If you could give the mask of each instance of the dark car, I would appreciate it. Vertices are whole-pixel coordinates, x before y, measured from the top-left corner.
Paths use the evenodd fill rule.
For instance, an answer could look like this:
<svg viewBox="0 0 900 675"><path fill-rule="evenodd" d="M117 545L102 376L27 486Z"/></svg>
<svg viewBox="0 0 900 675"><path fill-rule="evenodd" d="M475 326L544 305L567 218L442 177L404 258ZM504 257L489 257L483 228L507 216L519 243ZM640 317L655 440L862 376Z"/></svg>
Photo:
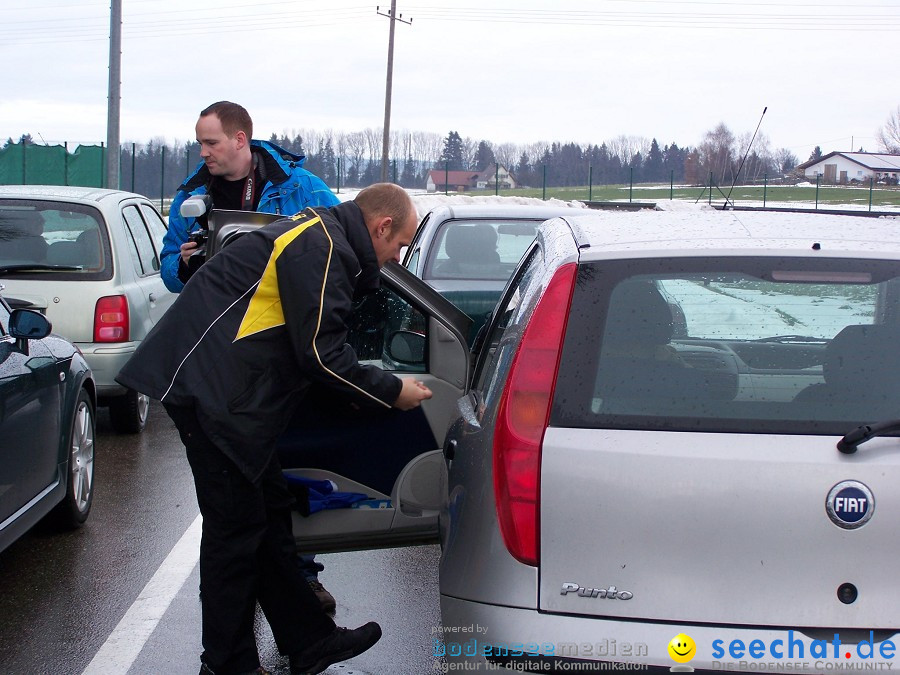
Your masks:
<svg viewBox="0 0 900 675"><path fill-rule="evenodd" d="M12 310L6 300L0 297L0 434L4 458L0 466L0 550L4 549L47 516L64 527L77 527L84 523L90 511L94 492L94 456L96 389L91 371L78 349L71 342L51 333L51 323L39 312L22 309Z"/></svg>

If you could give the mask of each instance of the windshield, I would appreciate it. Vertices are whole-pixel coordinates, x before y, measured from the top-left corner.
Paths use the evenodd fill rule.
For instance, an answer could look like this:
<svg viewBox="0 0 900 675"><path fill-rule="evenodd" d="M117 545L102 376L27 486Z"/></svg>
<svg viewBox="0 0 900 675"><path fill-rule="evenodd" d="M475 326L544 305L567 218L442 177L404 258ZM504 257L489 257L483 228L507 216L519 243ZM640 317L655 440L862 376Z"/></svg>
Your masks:
<svg viewBox="0 0 900 675"><path fill-rule="evenodd" d="M540 221L518 220L454 220L443 223L433 242L424 277L426 279L463 279L507 281L512 274L518 262L535 237Z"/></svg>
<svg viewBox="0 0 900 675"><path fill-rule="evenodd" d="M582 265L572 304L553 417L562 426L768 433L845 433L852 425L900 417L900 263L883 261L709 258L610 262Z"/></svg>

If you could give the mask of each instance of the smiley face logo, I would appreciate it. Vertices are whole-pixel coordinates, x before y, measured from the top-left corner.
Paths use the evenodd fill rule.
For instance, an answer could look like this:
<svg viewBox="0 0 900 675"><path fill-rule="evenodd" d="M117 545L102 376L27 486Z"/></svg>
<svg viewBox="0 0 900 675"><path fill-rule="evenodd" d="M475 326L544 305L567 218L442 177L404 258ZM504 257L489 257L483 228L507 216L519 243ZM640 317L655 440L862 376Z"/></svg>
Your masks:
<svg viewBox="0 0 900 675"><path fill-rule="evenodd" d="M693 639L688 635L681 633L672 638L668 645L668 652L670 656L675 662L682 663L687 663L692 659L696 651L696 645Z"/></svg>

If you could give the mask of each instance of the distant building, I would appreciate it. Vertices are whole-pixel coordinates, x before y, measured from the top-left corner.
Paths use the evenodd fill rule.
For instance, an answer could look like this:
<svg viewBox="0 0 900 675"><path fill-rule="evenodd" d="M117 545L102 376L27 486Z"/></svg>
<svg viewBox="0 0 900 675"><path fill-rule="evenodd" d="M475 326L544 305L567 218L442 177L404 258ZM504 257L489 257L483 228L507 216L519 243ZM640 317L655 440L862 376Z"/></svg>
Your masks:
<svg viewBox="0 0 900 675"><path fill-rule="evenodd" d="M429 171L426 181L426 191L431 192L443 192L447 191L462 192L475 189L494 189L497 181L501 189L511 189L517 187L517 183L506 168L492 164L483 171L479 172L467 171L447 171L440 169L433 169Z"/></svg>
<svg viewBox="0 0 900 675"><path fill-rule="evenodd" d="M832 152L818 159L809 161L798 166L807 178L814 180L819 176L824 184L846 184L854 182L868 182L871 178L878 182L885 182L891 184L897 184L900 177L900 155L857 152Z"/></svg>

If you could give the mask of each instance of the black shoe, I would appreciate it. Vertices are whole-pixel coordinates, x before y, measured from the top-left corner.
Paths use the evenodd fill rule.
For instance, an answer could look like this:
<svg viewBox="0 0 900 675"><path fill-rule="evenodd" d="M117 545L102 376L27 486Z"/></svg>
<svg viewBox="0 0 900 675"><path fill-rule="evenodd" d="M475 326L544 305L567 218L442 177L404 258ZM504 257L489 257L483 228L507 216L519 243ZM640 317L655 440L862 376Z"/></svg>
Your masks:
<svg viewBox="0 0 900 675"><path fill-rule="evenodd" d="M317 642L290 658L291 675L314 675L320 673L333 664L357 656L370 648L381 638L382 632L380 626L375 622L370 622L356 629L336 627L333 631Z"/></svg>
<svg viewBox="0 0 900 675"><path fill-rule="evenodd" d="M336 601L332 594L326 590L322 584L317 579L311 578L307 580L310 587L313 591L318 599L323 611L332 615L336 610Z"/></svg>

